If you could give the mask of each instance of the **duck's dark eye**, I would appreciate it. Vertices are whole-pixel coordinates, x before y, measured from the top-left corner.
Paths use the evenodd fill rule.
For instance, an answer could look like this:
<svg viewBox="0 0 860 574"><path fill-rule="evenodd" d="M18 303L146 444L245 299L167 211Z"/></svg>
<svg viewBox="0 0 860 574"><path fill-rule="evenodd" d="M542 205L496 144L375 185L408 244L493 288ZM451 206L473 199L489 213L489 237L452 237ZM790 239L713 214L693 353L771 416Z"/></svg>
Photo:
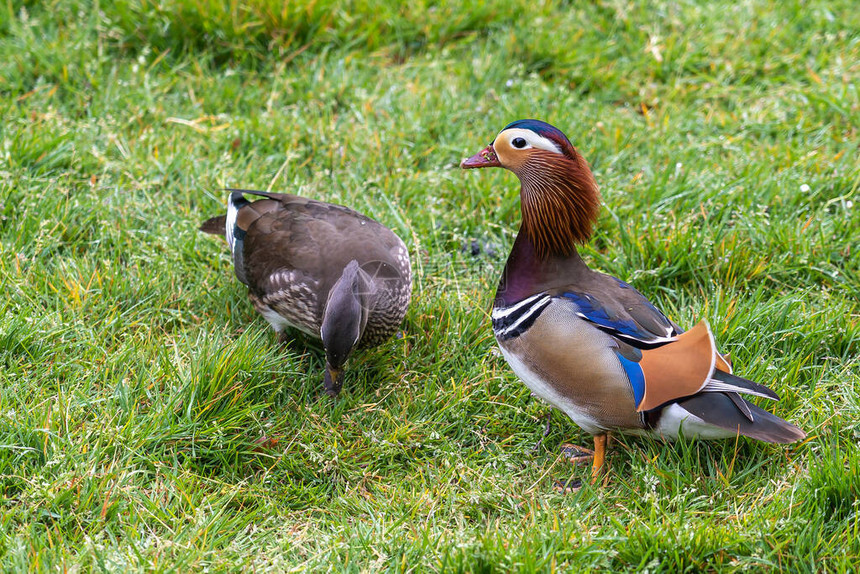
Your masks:
<svg viewBox="0 0 860 574"><path fill-rule="evenodd" d="M511 144L516 148L521 149L525 147L526 147L527 143L525 139L521 137L517 137L512 140Z"/></svg>

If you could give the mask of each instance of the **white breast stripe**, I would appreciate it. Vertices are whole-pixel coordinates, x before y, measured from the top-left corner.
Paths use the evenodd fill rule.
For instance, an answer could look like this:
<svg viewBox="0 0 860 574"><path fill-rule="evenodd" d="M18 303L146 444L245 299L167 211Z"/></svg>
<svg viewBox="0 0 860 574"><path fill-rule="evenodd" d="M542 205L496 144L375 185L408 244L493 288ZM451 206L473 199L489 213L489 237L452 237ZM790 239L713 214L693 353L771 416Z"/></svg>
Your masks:
<svg viewBox="0 0 860 574"><path fill-rule="evenodd" d="M502 308L495 308L492 312L492 319L495 320L502 319L517 312L522 308L528 306L537 299L547 295L544 293L540 293L529 297L511 306Z"/></svg>
<svg viewBox="0 0 860 574"><path fill-rule="evenodd" d="M552 300L550 295L543 293L528 298L515 304L508 308L496 309L493 315L493 326L494 334L501 340L519 336L530 327Z"/></svg>
<svg viewBox="0 0 860 574"><path fill-rule="evenodd" d="M529 309L523 312L523 313L513 324L508 327L503 329L498 335L504 336L508 334L516 331L520 325L527 321L535 315L541 312L550 302L550 298L548 295L542 300L538 301Z"/></svg>

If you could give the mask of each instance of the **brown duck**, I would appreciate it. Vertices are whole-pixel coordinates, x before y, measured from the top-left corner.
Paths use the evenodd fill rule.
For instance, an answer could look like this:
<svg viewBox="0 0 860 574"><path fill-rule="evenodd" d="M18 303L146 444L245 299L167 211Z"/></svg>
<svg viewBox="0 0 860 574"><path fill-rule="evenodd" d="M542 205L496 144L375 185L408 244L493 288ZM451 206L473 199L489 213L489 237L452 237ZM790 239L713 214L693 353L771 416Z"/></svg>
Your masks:
<svg viewBox="0 0 860 574"><path fill-rule="evenodd" d="M287 194L230 189L227 214L211 218L202 224L201 231L226 236L237 278L249 287L249 296L256 309L284 339L285 328L292 327L322 341L326 353L325 392L335 397L343 386L343 367L354 348L375 346L398 330L408 308L411 292L411 265L406 245L395 233L375 220L346 207ZM244 195L260 196L265 199L249 202Z"/></svg>

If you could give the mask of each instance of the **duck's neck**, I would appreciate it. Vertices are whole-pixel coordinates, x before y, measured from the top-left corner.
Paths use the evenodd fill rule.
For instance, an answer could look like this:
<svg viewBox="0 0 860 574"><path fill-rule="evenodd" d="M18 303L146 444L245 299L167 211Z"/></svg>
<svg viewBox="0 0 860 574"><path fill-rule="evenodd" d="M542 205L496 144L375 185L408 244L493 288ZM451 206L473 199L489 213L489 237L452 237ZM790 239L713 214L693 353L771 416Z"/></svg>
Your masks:
<svg viewBox="0 0 860 574"><path fill-rule="evenodd" d="M543 258L539 257L533 242L522 227L517 236L498 285L495 303L495 307L506 307L532 295L569 284L581 274L590 272L576 249L572 248L570 254L564 256L552 255Z"/></svg>
<svg viewBox="0 0 860 574"><path fill-rule="evenodd" d="M552 256L569 256L574 250L573 245L585 243L590 237L598 215L600 198L596 182L585 160L579 154L569 157L548 152L534 155L532 160L517 168L515 172L521 183L520 193L522 218L521 234L526 233L532 242L537 256L548 259Z"/></svg>
<svg viewBox="0 0 860 574"><path fill-rule="evenodd" d="M509 257L497 291L496 306L506 306L538 293L571 284L591 272L582 260L575 245L585 243L589 238L598 215L600 198L596 183L586 161L572 148L564 155L539 151L532 154L532 159L514 170L521 183L521 200L522 224Z"/></svg>

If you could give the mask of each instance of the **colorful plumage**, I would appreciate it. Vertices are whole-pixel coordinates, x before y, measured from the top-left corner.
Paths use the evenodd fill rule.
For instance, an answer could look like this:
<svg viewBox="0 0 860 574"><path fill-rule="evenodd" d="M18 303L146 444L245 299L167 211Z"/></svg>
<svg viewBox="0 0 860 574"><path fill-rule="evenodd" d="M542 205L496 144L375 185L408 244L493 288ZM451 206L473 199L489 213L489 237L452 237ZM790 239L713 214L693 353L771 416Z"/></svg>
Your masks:
<svg viewBox="0 0 860 574"><path fill-rule="evenodd" d="M596 437L592 476L597 477L604 455L607 433L619 432L675 438L680 434L709 439L745 436L772 443L790 443L806 437L802 430L743 399L740 393L775 399L779 397L767 387L733 375L730 361L717 351L713 335L705 320L685 332L631 286L611 276L591 270L580 257L575 244L588 241L599 210L599 191L588 164L559 129L539 120L520 120L507 125L487 148L462 162L461 168L505 167L517 175L521 184L522 223L499 284L492 313L493 328L500 349L516 374L539 396L568 415L579 426Z"/></svg>
<svg viewBox="0 0 860 574"><path fill-rule="evenodd" d="M342 369L353 349L379 344L395 332L406 314L411 294L411 266L408 251L402 240L389 229L376 221L346 207L291 195L242 190L230 190L227 214L209 219L201 227L202 231L227 236L237 278L248 286L250 298L257 310L283 338L286 327L292 327L322 341L326 355L325 391L334 397L342 388ZM245 194L265 198L252 202L246 200Z"/></svg>

